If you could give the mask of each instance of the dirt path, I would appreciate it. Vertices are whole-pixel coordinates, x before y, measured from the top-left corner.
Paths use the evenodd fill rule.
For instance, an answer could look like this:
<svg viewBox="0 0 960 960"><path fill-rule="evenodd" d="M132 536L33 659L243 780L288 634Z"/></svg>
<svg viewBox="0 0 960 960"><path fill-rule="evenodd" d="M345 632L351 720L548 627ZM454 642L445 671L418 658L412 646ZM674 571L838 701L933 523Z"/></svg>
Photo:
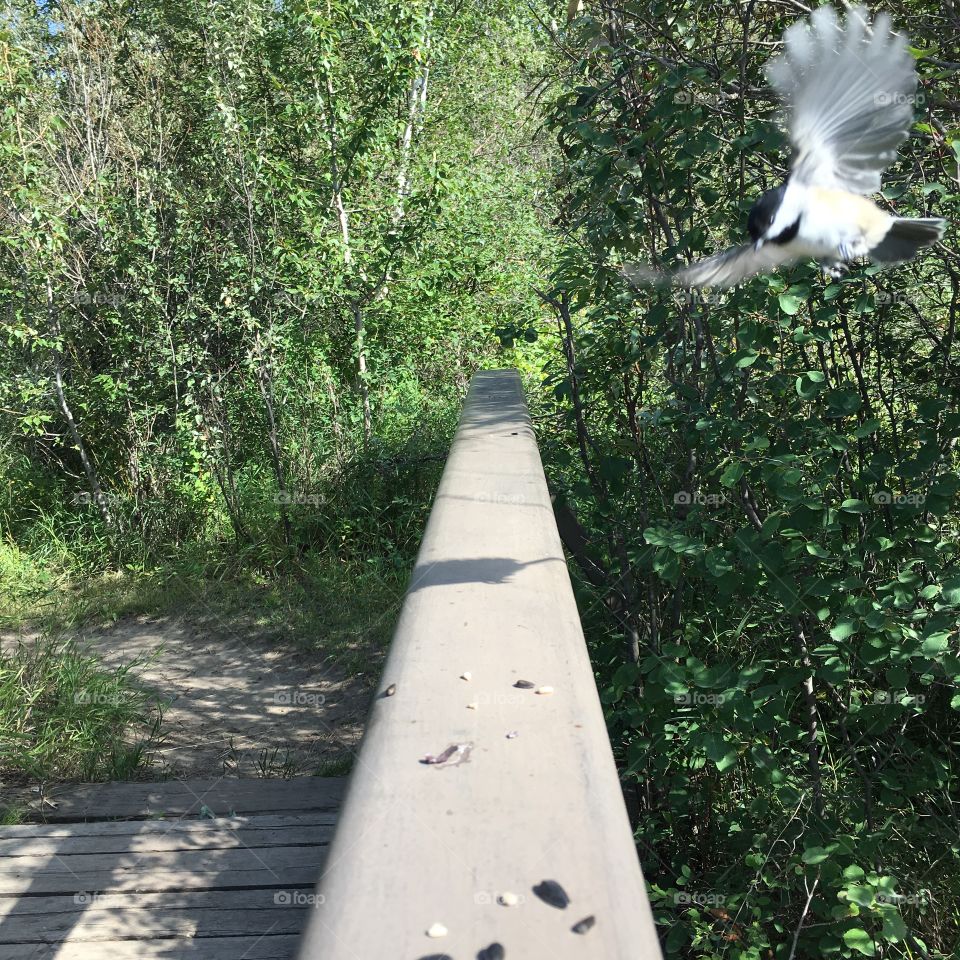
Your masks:
<svg viewBox="0 0 960 960"><path fill-rule="evenodd" d="M83 641L109 668L137 662L133 670L137 682L155 693L163 706L162 739L145 774L158 777L245 776L285 776L316 773L343 759L359 744L370 692L331 667L319 656L249 636L181 618L138 616L83 636Z"/></svg>

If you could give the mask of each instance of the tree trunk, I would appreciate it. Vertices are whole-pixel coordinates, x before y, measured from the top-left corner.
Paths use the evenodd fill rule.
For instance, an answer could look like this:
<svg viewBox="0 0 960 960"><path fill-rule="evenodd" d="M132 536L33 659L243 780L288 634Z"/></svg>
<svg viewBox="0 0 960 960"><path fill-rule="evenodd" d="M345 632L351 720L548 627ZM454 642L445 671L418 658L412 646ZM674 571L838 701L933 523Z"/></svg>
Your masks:
<svg viewBox="0 0 960 960"><path fill-rule="evenodd" d="M108 500L102 489L95 465L89 455L80 433L76 420L68 404L64 390L62 355L59 343L61 332L58 313L54 303L52 284L49 277L46 282L46 292L48 313L52 337L55 342L53 352L55 389L59 407L65 421L74 446L77 450L89 485L92 497L104 521L110 530L115 530L117 525L110 509Z"/></svg>

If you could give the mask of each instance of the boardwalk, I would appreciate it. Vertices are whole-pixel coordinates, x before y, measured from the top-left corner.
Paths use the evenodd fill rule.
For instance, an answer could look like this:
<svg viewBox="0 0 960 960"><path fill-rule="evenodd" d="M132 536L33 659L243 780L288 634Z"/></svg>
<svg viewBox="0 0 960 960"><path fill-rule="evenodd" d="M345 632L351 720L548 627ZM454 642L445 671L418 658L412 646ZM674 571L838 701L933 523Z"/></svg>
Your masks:
<svg viewBox="0 0 960 960"><path fill-rule="evenodd" d="M210 780L82 785L64 790L46 811L47 824L0 827L0 959L5 960L144 960L187 957L205 960L292 960L325 856L343 793L344 781L338 778L301 778L293 780Z"/></svg>

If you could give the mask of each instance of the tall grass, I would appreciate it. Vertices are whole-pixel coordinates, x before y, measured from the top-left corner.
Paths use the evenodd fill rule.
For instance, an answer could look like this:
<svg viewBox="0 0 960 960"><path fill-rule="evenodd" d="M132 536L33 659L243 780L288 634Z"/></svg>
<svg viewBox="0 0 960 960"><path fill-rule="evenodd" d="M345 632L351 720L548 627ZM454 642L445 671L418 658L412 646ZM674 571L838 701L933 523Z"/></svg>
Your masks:
<svg viewBox="0 0 960 960"><path fill-rule="evenodd" d="M45 637L0 648L0 779L30 781L56 779L101 780L130 779L147 762L150 748L158 740L161 718L160 704L132 681L131 664L112 670L105 669L97 658L80 650L75 644Z"/></svg>

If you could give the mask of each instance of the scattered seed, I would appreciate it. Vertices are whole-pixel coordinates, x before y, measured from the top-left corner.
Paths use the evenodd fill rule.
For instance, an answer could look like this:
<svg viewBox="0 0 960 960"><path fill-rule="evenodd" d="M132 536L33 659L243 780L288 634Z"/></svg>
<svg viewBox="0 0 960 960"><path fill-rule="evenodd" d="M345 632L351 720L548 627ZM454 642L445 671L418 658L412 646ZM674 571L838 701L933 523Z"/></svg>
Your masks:
<svg viewBox="0 0 960 960"><path fill-rule="evenodd" d="M519 731L514 730L507 733L506 736L507 739L513 739L519 736Z"/></svg>
<svg viewBox="0 0 960 960"><path fill-rule="evenodd" d="M432 925L426 932L427 936L433 938L441 938L447 936L449 930L442 924L438 922Z"/></svg>
<svg viewBox="0 0 960 960"><path fill-rule="evenodd" d="M554 687L546 685L548 686L542 686L537 688L535 692L540 695L549 695L554 693Z"/></svg>
<svg viewBox="0 0 960 960"><path fill-rule="evenodd" d="M596 921L595 916L589 915L575 924L571 927L573 933L580 934L585 934L594 926Z"/></svg>
<svg viewBox="0 0 960 960"><path fill-rule="evenodd" d="M388 686L384 692L383 697L390 697L394 696L397 690L397 685L394 683Z"/></svg>
<svg viewBox="0 0 960 960"><path fill-rule="evenodd" d="M467 709L476 710L478 709L479 704L476 702L472 702L467 704Z"/></svg>
<svg viewBox="0 0 960 960"><path fill-rule="evenodd" d="M468 671L464 671L466 672L462 673L460 678L466 681L472 680L472 673Z"/></svg>
<svg viewBox="0 0 960 960"><path fill-rule="evenodd" d="M517 894L510 892L504 892L499 895L497 899L499 904L508 907L512 907L518 905L521 900Z"/></svg>
<svg viewBox="0 0 960 960"><path fill-rule="evenodd" d="M501 944L494 942L477 954L477 960L504 960L505 956L505 949Z"/></svg>
<svg viewBox="0 0 960 960"><path fill-rule="evenodd" d="M432 954L418 959L420 960L454 960L450 955L443 953L445 954Z"/></svg>
<svg viewBox="0 0 960 960"><path fill-rule="evenodd" d="M457 750L457 744L451 744L439 755L435 756L429 754L422 758L421 762L427 764L441 764L452 757Z"/></svg>
<svg viewBox="0 0 960 960"><path fill-rule="evenodd" d="M542 900L546 903L558 909L564 909L570 904L570 899L566 892L560 884L553 880L546 879L533 888L533 892Z"/></svg>
<svg viewBox="0 0 960 960"><path fill-rule="evenodd" d="M421 758L420 762L429 765L441 765L446 764L450 766L454 766L464 762L469 758L470 753L472 746L471 742L464 744L451 744L439 755L428 754ZM449 764L446 763L452 760Z"/></svg>
<svg viewBox="0 0 960 960"><path fill-rule="evenodd" d="M523 689L532 689L536 687L536 684L530 681L524 680L518 680L512 685L516 688Z"/></svg>

